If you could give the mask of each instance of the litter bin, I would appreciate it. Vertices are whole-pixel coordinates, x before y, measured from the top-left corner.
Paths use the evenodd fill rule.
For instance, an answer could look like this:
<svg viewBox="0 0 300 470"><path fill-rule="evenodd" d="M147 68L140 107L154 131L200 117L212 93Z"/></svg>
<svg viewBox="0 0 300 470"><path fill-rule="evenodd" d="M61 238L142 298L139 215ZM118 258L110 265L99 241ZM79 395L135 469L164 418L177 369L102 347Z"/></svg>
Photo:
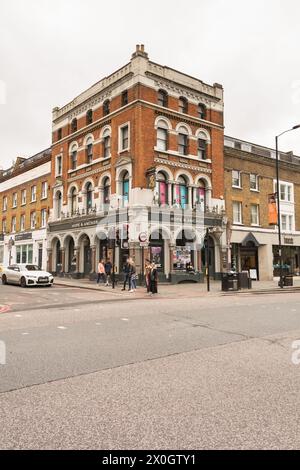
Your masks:
<svg viewBox="0 0 300 470"><path fill-rule="evenodd" d="M222 276L222 291L228 292L229 291L238 291L238 277L236 273L223 273Z"/></svg>
<svg viewBox="0 0 300 470"><path fill-rule="evenodd" d="M291 274L287 274L289 275L284 275L282 278L283 282L283 286L286 287L294 286L293 285L293 275ZM280 279L278 285L280 288Z"/></svg>
<svg viewBox="0 0 300 470"><path fill-rule="evenodd" d="M249 273L248 271L245 271L238 273L238 285L239 289L251 289L252 287L251 279L250 278Z"/></svg>

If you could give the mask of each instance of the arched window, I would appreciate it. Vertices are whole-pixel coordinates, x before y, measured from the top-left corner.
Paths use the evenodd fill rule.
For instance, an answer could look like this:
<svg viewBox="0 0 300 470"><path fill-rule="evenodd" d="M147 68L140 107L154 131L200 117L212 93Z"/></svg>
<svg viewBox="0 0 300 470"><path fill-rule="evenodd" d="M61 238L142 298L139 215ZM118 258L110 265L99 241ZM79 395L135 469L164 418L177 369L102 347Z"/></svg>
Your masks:
<svg viewBox="0 0 300 470"><path fill-rule="evenodd" d="M168 96L167 92L163 90L159 90L158 93L158 105L162 106L163 107L168 107Z"/></svg>
<svg viewBox="0 0 300 470"><path fill-rule="evenodd" d="M127 172L123 175L122 182L122 193L123 203L125 207L128 204L129 200L129 173Z"/></svg>
<svg viewBox="0 0 300 470"><path fill-rule="evenodd" d="M110 102L111 101L107 100L103 103L103 114L104 116L110 114Z"/></svg>
<svg viewBox="0 0 300 470"><path fill-rule="evenodd" d="M56 194L56 216L58 219L61 218L62 206L62 194L59 190Z"/></svg>
<svg viewBox="0 0 300 470"><path fill-rule="evenodd" d="M180 96L178 105L179 107L179 112L186 114L188 113L188 102L186 98L182 97L181 98Z"/></svg>
<svg viewBox="0 0 300 470"><path fill-rule="evenodd" d="M73 187L70 194L70 203L71 215L75 215L75 214L77 210L77 192L75 187Z"/></svg>
<svg viewBox="0 0 300 470"><path fill-rule="evenodd" d="M185 127L180 127L178 133L178 153L182 155L187 155L188 153L188 133Z"/></svg>
<svg viewBox="0 0 300 470"><path fill-rule="evenodd" d="M167 151L168 147L168 128L167 124L163 121L159 121L158 123L157 132L157 142L156 146L158 150L165 151Z"/></svg>
<svg viewBox="0 0 300 470"><path fill-rule="evenodd" d="M103 135L103 157L106 158L110 157L111 153L111 139L110 130L108 129L106 129Z"/></svg>
<svg viewBox="0 0 300 470"><path fill-rule="evenodd" d="M108 205L110 202L110 181L109 177L106 177L103 183L103 201L104 205Z"/></svg>
<svg viewBox="0 0 300 470"><path fill-rule="evenodd" d="M159 205L169 204L168 203L168 187L166 175L162 172L158 172L157 177L158 190L159 200Z"/></svg>
<svg viewBox="0 0 300 470"><path fill-rule="evenodd" d="M78 146L74 145L71 150L70 159L70 168L73 170L75 170L77 166L77 147Z"/></svg>
<svg viewBox="0 0 300 470"><path fill-rule="evenodd" d="M86 187L86 210L87 214L91 212L93 201L93 188L92 183L88 183Z"/></svg>
<svg viewBox="0 0 300 470"><path fill-rule="evenodd" d="M205 210L206 206L206 185L204 181L202 180L201 179L198 183L198 187L196 189L196 204L199 204L201 209Z"/></svg>
<svg viewBox="0 0 300 470"><path fill-rule="evenodd" d="M71 123L71 132L73 133L77 131L77 120L78 119L74 118Z"/></svg>
<svg viewBox="0 0 300 470"><path fill-rule="evenodd" d="M177 181L177 183L175 187L175 203L177 204L183 209L187 206L188 202L188 190L186 178L184 176L180 176Z"/></svg>
<svg viewBox="0 0 300 470"><path fill-rule="evenodd" d="M199 105L198 103L198 117L201 119L205 120L206 118L206 109L205 105L200 103Z"/></svg>
<svg viewBox="0 0 300 470"><path fill-rule="evenodd" d="M86 125L88 125L92 123L93 121L93 113L92 109L91 109L87 111L86 116Z"/></svg>
<svg viewBox="0 0 300 470"><path fill-rule="evenodd" d="M93 141L92 137L89 137L86 143L86 159L87 163L91 163L93 160Z"/></svg>

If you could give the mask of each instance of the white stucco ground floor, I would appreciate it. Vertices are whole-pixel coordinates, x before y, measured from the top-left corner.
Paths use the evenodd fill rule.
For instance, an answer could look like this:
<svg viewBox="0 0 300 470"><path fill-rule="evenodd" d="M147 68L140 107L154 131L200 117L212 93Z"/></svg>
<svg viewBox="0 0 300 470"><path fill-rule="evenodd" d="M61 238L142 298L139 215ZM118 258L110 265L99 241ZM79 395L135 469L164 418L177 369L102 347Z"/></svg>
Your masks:
<svg viewBox="0 0 300 470"><path fill-rule="evenodd" d="M135 207L129 209L119 210L109 214L95 214L83 217L66 219L53 222L49 224L48 240L48 270L57 275L71 277L95 277L99 260L110 260L115 266L115 273L121 277L125 260L131 256L135 262L138 274L142 274L146 258L155 262L161 279L174 283L190 280L202 282L207 258L209 262L210 277L219 278L221 273L227 270L227 248L224 244L226 236L222 217L211 214L207 214L200 220L191 212L149 210L144 208ZM207 239L207 249L203 246ZM209 226L209 235L205 230ZM192 268L193 274L188 268Z"/></svg>
<svg viewBox="0 0 300 470"><path fill-rule="evenodd" d="M0 239L0 264L7 266L16 263L22 263L35 264L43 269L47 269L47 230L45 229L28 232L23 232L16 234L3 235Z"/></svg>
<svg viewBox="0 0 300 470"><path fill-rule="evenodd" d="M264 281L272 279L279 276L280 270L280 264L278 234L277 230L267 230L251 227L233 227L231 236L230 255L231 268L237 271L249 271L252 278ZM300 232L295 232L291 233L282 233L282 258L284 274L292 274L295 276L300 276Z"/></svg>

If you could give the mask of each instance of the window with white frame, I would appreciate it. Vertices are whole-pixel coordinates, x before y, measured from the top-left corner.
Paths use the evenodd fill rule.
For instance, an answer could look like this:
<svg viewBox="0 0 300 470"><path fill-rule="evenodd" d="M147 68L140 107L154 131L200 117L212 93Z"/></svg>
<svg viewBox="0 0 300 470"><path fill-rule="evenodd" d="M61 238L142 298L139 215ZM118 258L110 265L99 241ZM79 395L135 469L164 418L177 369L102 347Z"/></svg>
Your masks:
<svg viewBox="0 0 300 470"><path fill-rule="evenodd" d="M287 215L283 214L281 216L281 227L283 231L286 231L287 229Z"/></svg>
<svg viewBox="0 0 300 470"><path fill-rule="evenodd" d="M282 231L291 232L294 230L294 216L290 214L281 214L281 227Z"/></svg>
<svg viewBox="0 0 300 470"><path fill-rule="evenodd" d="M292 184L284 183L280 183L280 200L284 202L293 202L293 186ZM277 185L275 182L275 191L277 191Z"/></svg>
<svg viewBox="0 0 300 470"><path fill-rule="evenodd" d="M103 134L103 157L105 158L109 158L111 154L111 137L110 130L108 129L106 129Z"/></svg>
<svg viewBox="0 0 300 470"><path fill-rule="evenodd" d="M182 155L187 155L188 153L188 134L187 130L183 127L180 127L178 131L178 153Z"/></svg>
<svg viewBox="0 0 300 470"><path fill-rule="evenodd" d="M56 177L62 175L62 156L60 155L56 157Z"/></svg>
<svg viewBox="0 0 300 470"><path fill-rule="evenodd" d="M31 229L35 229L36 223L36 212L32 212L30 215L30 225Z"/></svg>
<svg viewBox="0 0 300 470"><path fill-rule="evenodd" d="M241 172L237 170L232 170L232 186L237 188L241 188Z"/></svg>
<svg viewBox="0 0 300 470"><path fill-rule="evenodd" d="M3 219L2 222L2 233L4 233L4 235L7 231L7 224L6 219Z"/></svg>
<svg viewBox="0 0 300 470"><path fill-rule="evenodd" d="M25 205L26 203L26 191L25 189L21 191L21 205Z"/></svg>
<svg viewBox="0 0 300 470"><path fill-rule="evenodd" d="M259 189L259 178L257 174L250 173L250 190L254 191L258 191Z"/></svg>
<svg viewBox="0 0 300 470"><path fill-rule="evenodd" d="M121 127L120 128L119 149L119 151L125 151L129 149L129 125L127 124Z"/></svg>
<svg viewBox="0 0 300 470"><path fill-rule="evenodd" d="M77 167L77 147L75 146L73 146L71 150L70 161L70 168L71 170L75 170Z"/></svg>
<svg viewBox="0 0 300 470"><path fill-rule="evenodd" d="M2 210L5 211L7 210L7 196L5 196L3 197Z"/></svg>
<svg viewBox="0 0 300 470"><path fill-rule="evenodd" d="M233 204L233 223L236 224L242 224L242 203L238 201L234 201Z"/></svg>
<svg viewBox="0 0 300 470"><path fill-rule="evenodd" d="M48 183L46 182L42 182L42 192L41 197L42 199L46 199L47 197Z"/></svg>
<svg viewBox="0 0 300 470"><path fill-rule="evenodd" d="M93 160L93 141L92 137L89 137L86 143L86 161L89 165L90 162L91 164Z"/></svg>
<svg viewBox="0 0 300 470"><path fill-rule="evenodd" d="M20 217L20 231L24 231L25 229L25 214L22 214Z"/></svg>
<svg viewBox="0 0 300 470"><path fill-rule="evenodd" d="M14 217L16 216L12 217L11 222L11 232L14 233L16 232L16 217Z"/></svg>
<svg viewBox="0 0 300 470"><path fill-rule="evenodd" d="M255 204L251 204L251 225L258 226L259 224L259 205Z"/></svg>
<svg viewBox="0 0 300 470"><path fill-rule="evenodd" d="M12 200L12 207L15 208L17 207L17 193L13 193Z"/></svg>
<svg viewBox="0 0 300 470"><path fill-rule="evenodd" d="M198 156L201 160L205 160L207 157L207 142L205 139L199 138L198 141Z"/></svg>
<svg viewBox="0 0 300 470"><path fill-rule="evenodd" d="M167 151L168 147L168 128L167 124L163 121L159 121L157 129L157 139L156 146L158 150L163 151Z"/></svg>
<svg viewBox="0 0 300 470"><path fill-rule="evenodd" d="M41 212L41 228L45 228L47 224L47 209L42 209Z"/></svg>
<svg viewBox="0 0 300 470"><path fill-rule="evenodd" d="M36 185L35 185L31 187L31 202L36 202Z"/></svg>

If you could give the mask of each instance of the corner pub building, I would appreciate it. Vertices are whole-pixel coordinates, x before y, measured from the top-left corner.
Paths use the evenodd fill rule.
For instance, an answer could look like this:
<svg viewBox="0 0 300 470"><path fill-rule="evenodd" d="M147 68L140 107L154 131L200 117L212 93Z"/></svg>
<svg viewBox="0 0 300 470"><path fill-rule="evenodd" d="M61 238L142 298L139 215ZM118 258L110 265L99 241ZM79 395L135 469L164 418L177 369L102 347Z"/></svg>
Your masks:
<svg viewBox="0 0 300 470"><path fill-rule="evenodd" d="M209 262L211 275L217 278L227 267L226 220L224 210L224 161L223 88L220 84L209 85L185 74L150 61L143 45L138 45L129 62L123 67L94 85L65 106L53 109L52 158L52 201L48 229L48 269L56 275L78 277L94 277L98 259L112 257L110 238L111 231L116 228L121 240L116 249L116 271L120 274L125 259L130 255L134 258L139 273L142 269L143 259L150 258L158 264L161 279L174 283L187 279L186 264L190 262L198 273L192 280L202 281L205 252L202 246L203 234L209 226ZM182 225L183 217L186 222L184 231Z"/></svg>

